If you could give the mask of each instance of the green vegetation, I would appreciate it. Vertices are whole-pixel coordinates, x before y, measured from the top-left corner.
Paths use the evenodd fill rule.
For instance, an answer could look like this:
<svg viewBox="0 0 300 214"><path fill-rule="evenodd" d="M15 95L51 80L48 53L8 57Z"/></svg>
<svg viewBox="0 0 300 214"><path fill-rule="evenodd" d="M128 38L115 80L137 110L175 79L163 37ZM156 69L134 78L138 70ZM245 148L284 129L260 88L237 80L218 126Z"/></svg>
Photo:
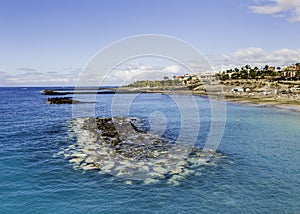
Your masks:
<svg viewBox="0 0 300 214"><path fill-rule="evenodd" d="M158 87L173 86L177 86L181 85L181 82L177 80L166 79L164 80L156 80L152 81L148 80L136 81L135 82L128 85L125 87Z"/></svg>

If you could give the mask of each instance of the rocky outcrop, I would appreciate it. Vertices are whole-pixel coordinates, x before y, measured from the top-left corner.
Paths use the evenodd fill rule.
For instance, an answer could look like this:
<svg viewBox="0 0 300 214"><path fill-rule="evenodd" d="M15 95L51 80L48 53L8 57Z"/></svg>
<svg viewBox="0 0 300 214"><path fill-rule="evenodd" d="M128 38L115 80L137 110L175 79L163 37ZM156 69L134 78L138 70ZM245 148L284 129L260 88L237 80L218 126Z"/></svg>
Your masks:
<svg viewBox="0 0 300 214"><path fill-rule="evenodd" d="M170 141L152 133L146 131L141 124L143 124L141 120L137 118L77 118L72 120L71 125L71 131L77 139L76 143L65 148L56 155L64 155L75 168L79 168L85 170L98 170L100 174L106 173L129 180L141 180L146 184L156 183L164 181L168 184L173 185L179 185L180 181L191 175L200 175L203 166L214 165L220 155L204 153L199 148L192 148L183 144ZM126 183L133 183L127 181Z"/></svg>
<svg viewBox="0 0 300 214"><path fill-rule="evenodd" d="M49 104L76 104L80 103L79 101L71 99L73 98L71 97L57 97L53 98L48 98L47 101Z"/></svg>

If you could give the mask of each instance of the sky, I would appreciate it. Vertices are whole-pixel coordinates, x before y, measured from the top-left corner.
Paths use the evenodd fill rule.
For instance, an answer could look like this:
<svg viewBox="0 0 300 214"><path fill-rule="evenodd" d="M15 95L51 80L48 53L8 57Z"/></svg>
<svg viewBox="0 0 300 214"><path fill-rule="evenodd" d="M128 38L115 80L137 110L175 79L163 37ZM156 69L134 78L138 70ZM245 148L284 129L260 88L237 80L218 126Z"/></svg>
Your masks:
<svg viewBox="0 0 300 214"><path fill-rule="evenodd" d="M257 65L261 66L267 64L278 66L283 66L300 62L300 0L294 0L162 0L29 0L0 0L0 86L46 86L50 85L67 86L76 84L79 75L94 55L112 43L125 38L137 35L150 34L166 35L180 39L196 49L205 56L216 71L246 64ZM159 65L147 65L133 61L128 63L126 71L130 73L129 67L135 72L152 66L157 69ZM170 63L160 65L162 70L172 67L179 74L178 65ZM111 83L118 84L118 78Z"/></svg>

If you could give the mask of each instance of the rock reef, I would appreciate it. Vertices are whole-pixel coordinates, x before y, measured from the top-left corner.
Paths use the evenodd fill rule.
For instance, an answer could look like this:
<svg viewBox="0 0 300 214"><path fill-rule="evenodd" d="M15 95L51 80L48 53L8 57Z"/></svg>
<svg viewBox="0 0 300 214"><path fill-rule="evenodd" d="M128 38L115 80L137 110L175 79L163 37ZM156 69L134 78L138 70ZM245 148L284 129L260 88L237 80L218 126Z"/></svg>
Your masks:
<svg viewBox="0 0 300 214"><path fill-rule="evenodd" d="M49 104L76 104L80 103L79 101L71 99L73 98L71 97L57 97L53 98L48 98L47 101Z"/></svg>
<svg viewBox="0 0 300 214"><path fill-rule="evenodd" d="M62 155L77 168L84 170L98 170L100 174L109 174L121 178L126 179L125 184L131 184L133 180L142 180L146 185L163 181L170 185L179 185L182 180L191 175L200 175L204 165L215 165L216 160L222 156L219 154L205 153L198 149L179 143L172 142L157 135L146 131L142 126L141 120L137 118L123 118L76 118L71 121L71 132L76 138L76 144L72 144L58 152L56 155Z"/></svg>

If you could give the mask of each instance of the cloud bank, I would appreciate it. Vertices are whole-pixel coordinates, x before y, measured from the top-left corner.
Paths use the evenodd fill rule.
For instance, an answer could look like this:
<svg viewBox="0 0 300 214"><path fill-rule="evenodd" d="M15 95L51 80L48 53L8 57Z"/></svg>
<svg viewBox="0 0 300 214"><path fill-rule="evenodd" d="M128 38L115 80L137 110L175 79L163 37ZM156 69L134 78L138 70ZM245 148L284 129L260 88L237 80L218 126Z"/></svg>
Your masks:
<svg viewBox="0 0 300 214"><path fill-rule="evenodd" d="M252 12L260 14L270 14L275 16L284 17L288 16L288 20L292 22L300 22L300 1L298 0L268 0L267 3L260 5L253 5L249 7Z"/></svg>
<svg viewBox="0 0 300 214"><path fill-rule="evenodd" d="M107 76L103 84L108 85L112 85L119 84L124 85L140 80L161 80L166 76L170 78L171 78L175 75L181 75L185 73L189 73L186 68L183 67L177 64L172 65L162 66L155 64L151 64L137 63L133 62L131 63L127 63L117 68L107 75Z"/></svg>
<svg viewBox="0 0 300 214"><path fill-rule="evenodd" d="M300 62L300 49L292 50L284 48L270 52L258 47L248 47L250 48L240 49L231 53L206 56L207 59L213 68L212 71L221 71L232 68L239 67L249 64L253 66L263 67L267 64L272 66L281 67ZM191 72L182 66L173 62L166 64L152 63L130 62L121 65L113 70L106 73L105 81L101 85L122 85L130 83L137 80L162 80L165 75L171 78L175 75L182 75ZM29 69L18 69L22 73L11 74L1 68L0 75L0 86L75 86L81 72L82 68L71 68L63 69L60 71L53 71L43 72L36 69L33 68ZM97 83L104 78L102 72L94 73L81 74L81 77L90 80L96 80ZM205 70L200 65L192 64L189 65L197 68L196 70L204 72L208 72L211 70Z"/></svg>
<svg viewBox="0 0 300 214"><path fill-rule="evenodd" d="M229 54L225 54L213 56L208 56L209 60L216 70L220 71L221 70L228 69L241 66L248 64L255 66L263 66L267 64L269 65L282 67L288 65L295 63L300 62L300 49L294 50L286 49L282 49L276 50L272 52L268 52L261 48L251 47L245 49L241 49Z"/></svg>
<svg viewBox="0 0 300 214"><path fill-rule="evenodd" d="M37 69L15 69L23 72L16 74L12 74L8 72L1 71L0 74L0 86L68 86L75 85L77 80L80 69L75 69L66 71L56 72L55 71L45 72L37 71Z"/></svg>

